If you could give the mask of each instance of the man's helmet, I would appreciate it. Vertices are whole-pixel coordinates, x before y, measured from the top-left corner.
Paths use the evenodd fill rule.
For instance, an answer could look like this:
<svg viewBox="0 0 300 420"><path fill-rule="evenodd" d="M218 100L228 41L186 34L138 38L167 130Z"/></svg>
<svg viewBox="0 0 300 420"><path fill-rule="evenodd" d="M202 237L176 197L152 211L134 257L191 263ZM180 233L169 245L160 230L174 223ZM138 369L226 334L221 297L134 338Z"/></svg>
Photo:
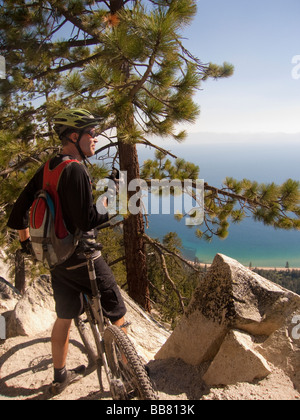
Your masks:
<svg viewBox="0 0 300 420"><path fill-rule="evenodd" d="M94 127L98 125L102 118L97 118L87 110L77 108L79 109L75 109L67 110L61 112L55 116L53 121L55 125L54 128L59 137L68 129L73 128L77 131L81 131L89 127Z"/></svg>

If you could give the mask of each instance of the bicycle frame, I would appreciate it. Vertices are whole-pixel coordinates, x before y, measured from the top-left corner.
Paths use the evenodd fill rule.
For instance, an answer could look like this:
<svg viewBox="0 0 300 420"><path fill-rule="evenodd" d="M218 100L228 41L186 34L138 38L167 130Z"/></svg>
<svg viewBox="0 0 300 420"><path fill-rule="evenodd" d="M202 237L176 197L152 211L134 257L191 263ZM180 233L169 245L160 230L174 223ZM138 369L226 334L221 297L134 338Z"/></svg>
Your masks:
<svg viewBox="0 0 300 420"><path fill-rule="evenodd" d="M95 360L98 368L98 377L102 393L104 390L102 382L101 369L103 366L113 397L118 397L124 393L124 387L121 381L114 378L109 367L105 350L103 337L106 325L111 325L110 321L103 316L101 301L101 295L97 283L93 257L91 256L94 254L90 252L86 252L85 255L87 259L88 271L91 284L92 296L84 295L85 302L84 303L85 310L94 336L98 354ZM101 360L98 359L100 355ZM77 328L80 328L79 324Z"/></svg>
<svg viewBox="0 0 300 420"><path fill-rule="evenodd" d="M144 365L127 335L118 327L114 325L103 315L100 292L98 288L93 256L95 250L99 249L95 243L93 246L83 248L83 253L86 258L91 287L92 295L84 295L84 307L87 317L87 321L83 321L79 316L75 321L77 327L86 349L90 361L92 362L90 366L96 365L99 382L101 391L104 392L102 380L102 365L104 368L113 400L123 400L130 399L136 395L144 399L150 400L157 399L157 396ZM94 347L89 338L89 334L84 326L85 322L89 322L98 353L95 352Z"/></svg>
<svg viewBox="0 0 300 420"><path fill-rule="evenodd" d="M90 302L92 308L94 313L93 314L96 320L101 334L103 335L105 327L105 323L103 315L101 301L101 297L97 284L96 279L96 275L94 265L94 263L91 255L90 254L87 258L88 269L92 292L92 298L87 297Z"/></svg>

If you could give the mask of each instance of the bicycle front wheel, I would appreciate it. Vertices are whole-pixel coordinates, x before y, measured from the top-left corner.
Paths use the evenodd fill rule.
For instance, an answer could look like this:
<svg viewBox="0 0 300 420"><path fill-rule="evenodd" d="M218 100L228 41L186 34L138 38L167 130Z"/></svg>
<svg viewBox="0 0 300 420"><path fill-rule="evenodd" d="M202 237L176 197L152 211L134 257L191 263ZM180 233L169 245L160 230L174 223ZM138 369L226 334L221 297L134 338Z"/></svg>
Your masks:
<svg viewBox="0 0 300 420"><path fill-rule="evenodd" d="M121 381L126 391L123 397L125 399L129 399L136 398L142 400L158 400L157 395L143 364L128 336L118 327L111 325L104 331L104 342L106 355L108 364L114 378Z"/></svg>

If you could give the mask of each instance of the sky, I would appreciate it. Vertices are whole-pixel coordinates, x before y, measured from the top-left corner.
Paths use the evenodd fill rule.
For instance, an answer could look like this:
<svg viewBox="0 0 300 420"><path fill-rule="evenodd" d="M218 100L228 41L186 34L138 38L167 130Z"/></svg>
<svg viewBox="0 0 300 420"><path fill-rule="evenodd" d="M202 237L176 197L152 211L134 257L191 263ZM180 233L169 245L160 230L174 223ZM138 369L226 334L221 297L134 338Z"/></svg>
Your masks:
<svg viewBox="0 0 300 420"><path fill-rule="evenodd" d="M202 110L196 124L188 126L188 133L204 132L219 133L300 133L300 0L199 0L197 16L183 34L185 38L184 45L204 63L211 62L221 64L225 61L235 65L234 75L229 79L210 80L202 84L202 90L197 93L195 99Z"/></svg>
<svg viewBox="0 0 300 420"><path fill-rule="evenodd" d="M294 134L293 141L298 141L297 132L300 140L300 0L198 0L198 12L191 25L183 33L185 46L204 63L213 62L220 65L226 61L234 65L235 69L234 75L228 79L210 80L202 84L202 89L195 95L195 101L200 105L201 113L196 123L185 127L190 135L197 133L241 133L245 134L262 133L281 133Z"/></svg>

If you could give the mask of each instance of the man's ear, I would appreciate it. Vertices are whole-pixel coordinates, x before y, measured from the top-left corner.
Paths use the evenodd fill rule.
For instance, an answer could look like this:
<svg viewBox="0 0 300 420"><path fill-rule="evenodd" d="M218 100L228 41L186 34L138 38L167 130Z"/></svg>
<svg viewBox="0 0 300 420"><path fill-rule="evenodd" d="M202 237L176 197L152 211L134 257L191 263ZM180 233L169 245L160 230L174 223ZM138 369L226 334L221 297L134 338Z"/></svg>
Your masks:
<svg viewBox="0 0 300 420"><path fill-rule="evenodd" d="M71 133L69 136L69 140L71 140L71 142L75 144L77 141L79 137L79 134L75 132Z"/></svg>

